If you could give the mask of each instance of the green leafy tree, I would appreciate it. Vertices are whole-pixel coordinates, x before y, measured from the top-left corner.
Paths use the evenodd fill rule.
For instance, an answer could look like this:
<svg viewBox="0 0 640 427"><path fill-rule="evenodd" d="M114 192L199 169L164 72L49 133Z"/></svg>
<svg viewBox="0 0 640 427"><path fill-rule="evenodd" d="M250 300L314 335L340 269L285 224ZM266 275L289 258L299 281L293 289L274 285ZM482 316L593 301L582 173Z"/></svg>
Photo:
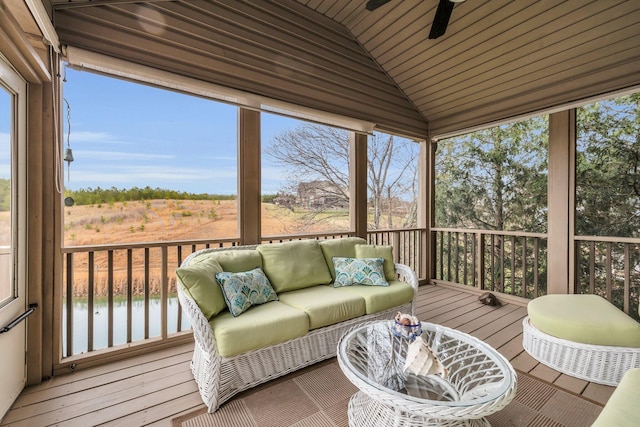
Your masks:
<svg viewBox="0 0 640 427"><path fill-rule="evenodd" d="M592 104L578 109L577 114L577 134L578 148L576 156L576 234L581 235L631 237L640 237L640 94L634 94Z"/></svg>
<svg viewBox="0 0 640 427"><path fill-rule="evenodd" d="M435 225L439 227L507 231L547 232L547 178L548 128L546 116L527 120L483 130L444 140L438 142L436 154L435 209ZM514 237L504 238L501 234L484 238L484 285L486 289L528 296L532 289L522 290L522 283L532 283L537 277L539 289L543 289L546 282L546 264L545 249L540 247L534 255L535 245L525 237ZM438 251L436 262L448 268L437 269L440 279L454 281L472 280L478 274L473 269L479 259L468 247L476 248L476 241L468 242L466 234L456 233L453 239L444 234L440 235L437 243ZM535 271L525 265L535 259L540 263ZM471 275L464 276L466 271L474 271Z"/></svg>
<svg viewBox="0 0 640 427"><path fill-rule="evenodd" d="M437 226L497 230L516 230L546 232L547 162L548 145L546 116L527 120L475 132L461 136L439 141L436 156L436 180L435 185Z"/></svg>
<svg viewBox="0 0 640 427"><path fill-rule="evenodd" d="M640 238L640 94L636 93L588 105L577 110L576 197L576 235ZM582 292L590 292L592 278L596 293L604 297L610 296L610 301L620 308L624 307L627 285L629 290L630 315L638 319L638 296L640 292L640 248L639 244L594 242L590 244L580 244L578 250L578 285Z"/></svg>

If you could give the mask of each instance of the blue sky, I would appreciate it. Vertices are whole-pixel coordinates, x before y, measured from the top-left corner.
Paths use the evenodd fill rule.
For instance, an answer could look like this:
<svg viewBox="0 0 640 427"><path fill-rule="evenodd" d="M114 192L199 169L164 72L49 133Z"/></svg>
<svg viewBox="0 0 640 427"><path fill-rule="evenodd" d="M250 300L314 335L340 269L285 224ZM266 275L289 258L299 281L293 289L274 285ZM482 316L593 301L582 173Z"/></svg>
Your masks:
<svg viewBox="0 0 640 427"><path fill-rule="evenodd" d="M90 73L66 68L63 95L70 105L70 132L68 136L67 107L63 102L62 116L64 125L63 144L66 149L68 137L74 158L69 171L65 162L64 187L72 190L91 187L111 188L156 187L196 193L235 194L237 182L237 107L213 101ZM263 131L262 140L263 146L282 130L295 127L301 123L295 120L263 113L262 124ZM280 168L262 160L263 193L270 194L277 192L281 184Z"/></svg>

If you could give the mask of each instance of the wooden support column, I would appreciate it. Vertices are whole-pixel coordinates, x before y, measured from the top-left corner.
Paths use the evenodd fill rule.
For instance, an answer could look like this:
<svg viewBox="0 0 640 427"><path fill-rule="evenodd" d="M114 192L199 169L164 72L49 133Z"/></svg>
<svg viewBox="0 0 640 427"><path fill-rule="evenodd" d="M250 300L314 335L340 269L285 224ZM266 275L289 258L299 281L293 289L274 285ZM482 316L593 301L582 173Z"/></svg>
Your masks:
<svg viewBox="0 0 640 427"><path fill-rule="evenodd" d="M256 111L240 108L238 122L239 129L238 135L238 228L240 241L242 245L257 244L261 242L261 144L260 113Z"/></svg>
<svg viewBox="0 0 640 427"><path fill-rule="evenodd" d="M567 110L549 115L549 146L548 185L548 283L547 290L548 294L568 293L573 287L570 283L571 278L570 269L570 246L573 234L573 216L571 210L573 205L572 164L572 153L575 146L575 110Z"/></svg>
<svg viewBox="0 0 640 427"><path fill-rule="evenodd" d="M350 160L349 158L350 202L350 224L355 236L367 239L367 213L368 209L367 172L367 135L355 132L351 132L350 137Z"/></svg>
<svg viewBox="0 0 640 427"><path fill-rule="evenodd" d="M429 143L422 141L420 145L418 164L418 186L417 227L424 230L420 235L420 246L423 250L417 274L420 280L424 280L428 283L433 276L435 257L435 253L434 249L435 241L431 234L431 228L434 224L435 208L434 190L435 180L435 156L437 143Z"/></svg>

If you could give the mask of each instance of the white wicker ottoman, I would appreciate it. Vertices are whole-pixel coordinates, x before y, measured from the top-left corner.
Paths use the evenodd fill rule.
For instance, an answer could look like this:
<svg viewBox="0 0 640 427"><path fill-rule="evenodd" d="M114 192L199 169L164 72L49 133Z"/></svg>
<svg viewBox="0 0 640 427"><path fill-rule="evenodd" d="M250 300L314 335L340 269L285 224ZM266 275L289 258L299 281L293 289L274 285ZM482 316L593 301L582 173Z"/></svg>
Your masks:
<svg viewBox="0 0 640 427"><path fill-rule="evenodd" d="M528 316L523 321L523 347L528 354L538 361L561 373L592 382L610 386L616 386L628 370L634 368L640 368L640 348L584 344L555 337L542 332L533 325Z"/></svg>
<svg viewBox="0 0 640 427"><path fill-rule="evenodd" d="M515 397L517 382L516 373L508 361L489 345L467 334L435 324L422 322L422 338L433 350L449 372L447 380L432 375L426 376L406 375L402 372L409 340L395 336L392 332L393 321L378 321L362 325L353 329L339 341L337 356L339 364L346 377L361 390L351 398L349 405L349 423L351 427L398 426L491 426L485 417L502 409Z"/></svg>

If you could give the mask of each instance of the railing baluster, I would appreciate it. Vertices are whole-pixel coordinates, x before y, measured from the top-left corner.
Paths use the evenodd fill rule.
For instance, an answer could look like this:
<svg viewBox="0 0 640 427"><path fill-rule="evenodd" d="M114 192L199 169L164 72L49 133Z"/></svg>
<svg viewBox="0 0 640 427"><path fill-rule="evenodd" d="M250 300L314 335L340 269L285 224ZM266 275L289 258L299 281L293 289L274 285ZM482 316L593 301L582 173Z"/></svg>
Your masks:
<svg viewBox="0 0 640 427"><path fill-rule="evenodd" d="M534 283L533 294L533 298L539 297L539 276L538 272L539 266L539 238L535 237L534 240L534 247L533 270L533 277Z"/></svg>
<svg viewBox="0 0 640 427"><path fill-rule="evenodd" d="M463 251L464 255L463 258L464 259L463 266L463 283L468 286L468 235L465 231L465 233L463 233Z"/></svg>
<svg viewBox="0 0 640 427"><path fill-rule="evenodd" d="M521 297L526 298L527 294L527 278L526 280L527 272L527 240L525 236L522 240L522 282Z"/></svg>
<svg viewBox="0 0 640 427"><path fill-rule="evenodd" d="M92 251L88 253L88 292L87 296L88 300L87 309L88 318L87 327L87 351L90 352L94 350L94 302L95 280L95 261L94 259L95 253Z"/></svg>
<svg viewBox="0 0 640 427"><path fill-rule="evenodd" d="M606 245L606 296L607 300L612 301L612 246L611 242L607 242Z"/></svg>
<svg viewBox="0 0 640 427"><path fill-rule="evenodd" d="M74 253L67 253L67 266L66 301L66 325L67 329L66 342L66 355L70 357L73 353L73 330L74 332L73 323L73 291L74 265Z"/></svg>
<svg viewBox="0 0 640 427"><path fill-rule="evenodd" d="M460 236L460 232L456 232L455 235L455 256L454 260L455 270L455 282L459 284L460 257L459 252L460 244L459 240Z"/></svg>
<svg viewBox="0 0 640 427"><path fill-rule="evenodd" d="M472 286L475 287L481 288L482 279L481 278L484 273L484 255L482 255L482 262L477 258L481 256L480 254L480 250L477 250L476 246L480 244L481 237L476 232L471 235L472 242L471 246L472 274L471 273L472 281Z"/></svg>
<svg viewBox="0 0 640 427"><path fill-rule="evenodd" d="M447 236L447 280L451 282L451 264L452 252L451 248L452 242L452 233L448 231Z"/></svg>
<svg viewBox="0 0 640 427"><path fill-rule="evenodd" d="M630 309L630 286L631 270L630 266L631 262L630 249L630 244L625 242L624 247L624 290L623 311L629 315Z"/></svg>
<svg viewBox="0 0 640 427"><path fill-rule="evenodd" d="M515 236L511 236L510 243L511 241L511 260L510 264L511 270L511 295L517 295L516 288L516 245Z"/></svg>
<svg viewBox="0 0 640 427"><path fill-rule="evenodd" d="M113 308L114 292L113 255L114 250L108 250L107 254L108 254L108 315L108 322L107 347L112 347L113 345L114 323L113 325Z"/></svg>
<svg viewBox="0 0 640 427"><path fill-rule="evenodd" d="M589 248L590 252L589 273L589 280L590 292L591 294L595 294L595 242L590 242Z"/></svg>
<svg viewBox="0 0 640 427"><path fill-rule="evenodd" d="M130 247L127 251L127 317L127 327L126 342L128 343L132 342L133 306L133 295L132 284L133 278L132 263L132 250Z"/></svg>
<svg viewBox="0 0 640 427"><path fill-rule="evenodd" d="M161 301L161 337L163 340L167 338L168 334L167 328L168 318L168 312L167 314L168 306L168 253L167 246L161 246L161 291L160 295Z"/></svg>
<svg viewBox="0 0 640 427"><path fill-rule="evenodd" d="M440 273L440 277L438 277L442 280L444 280L444 232L440 232L440 241L439 239L440 246L439 244L440 248L439 254L440 253L439 267Z"/></svg>
<svg viewBox="0 0 640 427"><path fill-rule="evenodd" d="M176 331L181 333L182 329L182 308L180 304L177 304L177 320ZM178 246L177 247L177 263L176 267L180 266L182 262L182 246L180 245Z"/></svg>
<svg viewBox="0 0 640 427"><path fill-rule="evenodd" d="M149 332L150 314L150 269L149 265L150 261L150 248L145 248L144 261L144 323L144 338L149 340L150 330Z"/></svg>
<svg viewBox="0 0 640 427"><path fill-rule="evenodd" d="M499 242L500 260L500 292L506 292L505 285L505 259L506 243L506 239L502 235L498 237Z"/></svg>

